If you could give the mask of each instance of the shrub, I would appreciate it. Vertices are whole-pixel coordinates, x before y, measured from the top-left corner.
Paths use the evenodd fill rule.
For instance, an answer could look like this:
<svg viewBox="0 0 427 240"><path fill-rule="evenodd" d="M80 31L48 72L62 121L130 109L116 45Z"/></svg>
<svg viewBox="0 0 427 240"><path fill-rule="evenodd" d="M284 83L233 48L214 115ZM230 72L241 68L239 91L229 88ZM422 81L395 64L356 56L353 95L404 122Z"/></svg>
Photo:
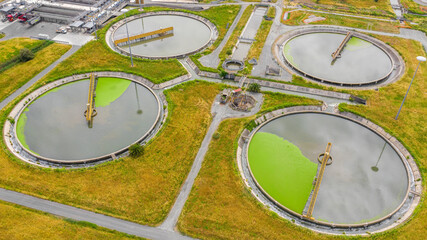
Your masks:
<svg viewBox="0 0 427 240"><path fill-rule="evenodd" d="M220 133L217 132L213 134L213 139L217 140L218 139L220 138Z"/></svg>
<svg viewBox="0 0 427 240"><path fill-rule="evenodd" d="M261 86L257 83L251 83L250 85L249 83L248 91L252 92L256 92L256 93L260 92Z"/></svg>
<svg viewBox="0 0 427 240"><path fill-rule="evenodd" d="M227 76L227 72L223 70L222 69L220 73L219 74L219 75L221 78L225 78Z"/></svg>
<svg viewBox="0 0 427 240"><path fill-rule="evenodd" d="M129 155L132 157L137 157L142 155L144 151L143 147L137 143L132 145L129 148Z"/></svg>
<svg viewBox="0 0 427 240"><path fill-rule="evenodd" d="M26 62L34 58L34 53L27 48L24 48L20 50L19 58L21 62Z"/></svg>

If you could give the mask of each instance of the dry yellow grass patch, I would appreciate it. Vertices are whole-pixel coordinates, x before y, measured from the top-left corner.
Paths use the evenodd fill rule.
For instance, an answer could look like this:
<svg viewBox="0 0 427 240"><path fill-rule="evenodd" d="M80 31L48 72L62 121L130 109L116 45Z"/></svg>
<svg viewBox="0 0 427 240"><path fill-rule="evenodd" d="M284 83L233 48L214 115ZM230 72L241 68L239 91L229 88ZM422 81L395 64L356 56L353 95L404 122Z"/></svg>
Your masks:
<svg viewBox="0 0 427 240"><path fill-rule="evenodd" d="M136 239L136 237L128 237L123 234L102 228L94 225L77 223L72 221L62 219L58 217L23 207L0 201L0 239L8 240L13 239L85 239Z"/></svg>
<svg viewBox="0 0 427 240"><path fill-rule="evenodd" d="M65 52L69 50L71 46L67 45L59 44L54 43L36 53L34 59L27 62L20 63L9 69L5 71L0 74L0 100L4 99L14 91L18 88L23 85L40 72L62 56Z"/></svg>
<svg viewBox="0 0 427 240"><path fill-rule="evenodd" d="M31 48L44 42L40 40L36 40L28 38L15 38L13 39L6 40L0 42L0 63L2 63L10 59L10 58L19 54L19 50L25 48Z"/></svg>

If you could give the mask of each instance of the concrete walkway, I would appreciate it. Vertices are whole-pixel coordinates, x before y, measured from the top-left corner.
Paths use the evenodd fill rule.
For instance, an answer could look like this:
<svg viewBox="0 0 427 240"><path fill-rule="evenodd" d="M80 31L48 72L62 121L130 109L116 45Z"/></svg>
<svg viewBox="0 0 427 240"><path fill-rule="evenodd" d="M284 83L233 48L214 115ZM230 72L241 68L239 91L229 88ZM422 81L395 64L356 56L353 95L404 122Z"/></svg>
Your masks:
<svg viewBox="0 0 427 240"><path fill-rule="evenodd" d="M228 105L224 105L220 104L220 93L216 98L212 107L211 111L213 118L207 133L196 156L189 174L181 189L181 190L169 214L166 219L160 227L162 229L173 231L175 227L179 217L191 191L192 187L197 176L201 168L202 163L209 148L209 143L211 142L213 134L215 133L222 120L229 118L245 117L250 116L256 114L259 110L261 106L262 100L262 94L252 94L257 101L256 106L249 112L240 112L232 110Z"/></svg>
<svg viewBox="0 0 427 240"><path fill-rule="evenodd" d="M205 66L213 68L217 68L220 62L219 55L220 51L221 52L225 45L228 41L236 26L242 16L242 15L244 11L247 7L249 5L241 5L241 8L237 16L236 16L234 21L227 32L224 38L218 47L211 53L207 55L200 58L199 61Z"/></svg>
<svg viewBox="0 0 427 240"><path fill-rule="evenodd" d="M0 103L0 109L2 109L14 99L24 92L31 86L36 82L46 75L47 73L53 69L60 63L73 54L82 46L78 46L74 45L75 46L72 46L70 50L69 50L57 60L50 65L38 74L25 84L21 87L15 91Z"/></svg>

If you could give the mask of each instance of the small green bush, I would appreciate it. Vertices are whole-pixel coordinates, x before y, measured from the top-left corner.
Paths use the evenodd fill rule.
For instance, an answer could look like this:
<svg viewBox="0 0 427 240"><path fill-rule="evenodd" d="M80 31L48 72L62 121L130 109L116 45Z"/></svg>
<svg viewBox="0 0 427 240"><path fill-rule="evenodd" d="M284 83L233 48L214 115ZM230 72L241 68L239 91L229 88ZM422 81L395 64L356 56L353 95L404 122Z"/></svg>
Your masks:
<svg viewBox="0 0 427 240"><path fill-rule="evenodd" d="M140 145L136 143L136 144L131 145L129 148L129 155L132 157L137 157L142 155L144 151L143 147Z"/></svg>
<svg viewBox="0 0 427 240"><path fill-rule="evenodd" d="M249 83L248 91L253 92L259 93L261 89L261 86L257 83L251 83L250 85Z"/></svg>
<svg viewBox="0 0 427 240"><path fill-rule="evenodd" d="M19 58L21 62L26 62L33 59L34 57L34 53L30 50L28 48L24 48L22 49L21 49L19 54Z"/></svg>

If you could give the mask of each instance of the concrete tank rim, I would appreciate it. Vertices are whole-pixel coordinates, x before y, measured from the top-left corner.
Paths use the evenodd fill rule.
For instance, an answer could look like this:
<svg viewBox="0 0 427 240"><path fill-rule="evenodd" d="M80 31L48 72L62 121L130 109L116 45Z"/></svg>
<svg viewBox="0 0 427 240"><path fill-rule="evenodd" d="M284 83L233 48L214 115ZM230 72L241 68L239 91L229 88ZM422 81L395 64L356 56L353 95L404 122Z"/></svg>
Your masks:
<svg viewBox="0 0 427 240"><path fill-rule="evenodd" d="M99 162L103 160L110 159L112 155L120 154L127 151L131 145L136 144L141 142L154 130L156 126L161 120L161 109L163 105L158 96L149 86L142 82L136 80L129 77L122 76L114 78L121 78L139 84L144 87L155 97L157 104L157 114L156 119L150 128L146 132L145 134L138 139L127 146L124 147L111 153L92 158L85 159L71 160L65 160L49 158L34 154L33 152L23 146L19 139L16 137L16 140L20 147L28 154L36 158L49 163L64 165L73 165ZM15 118L18 119L26 108L33 102L37 100L40 96L51 90L69 83L80 81L87 79L87 74L81 74L81 77L74 78L64 82L62 81L67 78L67 77L56 80L38 88L33 91L29 94L33 93L43 88L48 88L44 91L41 91L27 103L21 104L26 100L26 96L19 102L15 105L13 109L20 108ZM22 160L31 164L35 163L23 159L19 153L15 154L15 151L8 146L9 151ZM17 126L16 122L13 126L13 131L16 136L17 130ZM100 72L93 72L96 74L100 74L99 77L112 77L105 75ZM4 138L7 133L3 132Z"/></svg>
<svg viewBox="0 0 427 240"><path fill-rule="evenodd" d="M273 53L273 59L283 68L292 74L296 74L308 80L327 86L333 86L348 89L375 89L392 83L403 77L405 65L404 61L398 52L392 47L377 38L370 36L354 29L336 26L319 25L321 26L303 26L278 36L274 42L271 49ZM290 63L289 62L284 55L283 50L284 45L290 40L301 35L313 33L326 33L345 34L350 31L351 31L355 36L372 44L385 53L391 62L391 69L385 77L367 82L363 83L349 83L337 82L313 76L300 70ZM276 50L278 53L274 54Z"/></svg>
<svg viewBox="0 0 427 240"><path fill-rule="evenodd" d="M378 223L386 220L398 212L402 207L408 198L411 187L411 174L413 174L408 165L409 165L400 150L388 139L384 137L381 133L358 122L346 116L340 114L324 112L325 111L316 110L310 109L312 110L294 111L285 112L274 117L268 119L260 124L250 132L249 137L247 143L246 151L241 151L245 156L245 161L248 167L250 175L256 186L273 204L289 213L294 216L303 219L302 214L297 213L289 209L283 205L278 202L266 192L258 182L254 176L250 167L248 155L249 145L252 139L256 132L258 132L260 128L274 120L279 118L297 114L312 113L328 115L345 119L368 129L388 143L398 155L404 166L407 177L407 183L405 196L400 204L391 212L385 216L376 220L362 223L358 224L339 224L316 220L310 220L303 218L306 220L313 223L325 226L333 227L346 228L351 228L364 227ZM266 116L267 112L260 117ZM369 122L370 121L364 118L363 119ZM239 173L244 176L243 172Z"/></svg>
<svg viewBox="0 0 427 240"><path fill-rule="evenodd" d="M111 25L107 31L105 35L105 40L108 46L114 51L126 56L130 56L129 52L117 46L113 42L113 38L116 32L119 28L125 24L126 20L129 22L138 19L146 17L155 16L168 15L172 15L190 18L194 20L198 21L202 23L209 28L210 32L210 39L199 48L182 54L166 56L151 56L135 54L133 52L132 56L144 59L152 59L154 60L159 59L163 59L180 58L188 56L199 52L213 44L214 41L218 38L219 34L217 26L208 19L204 17L195 14L181 11L177 9L174 10L165 10L149 12L145 12L127 17L120 20Z"/></svg>

